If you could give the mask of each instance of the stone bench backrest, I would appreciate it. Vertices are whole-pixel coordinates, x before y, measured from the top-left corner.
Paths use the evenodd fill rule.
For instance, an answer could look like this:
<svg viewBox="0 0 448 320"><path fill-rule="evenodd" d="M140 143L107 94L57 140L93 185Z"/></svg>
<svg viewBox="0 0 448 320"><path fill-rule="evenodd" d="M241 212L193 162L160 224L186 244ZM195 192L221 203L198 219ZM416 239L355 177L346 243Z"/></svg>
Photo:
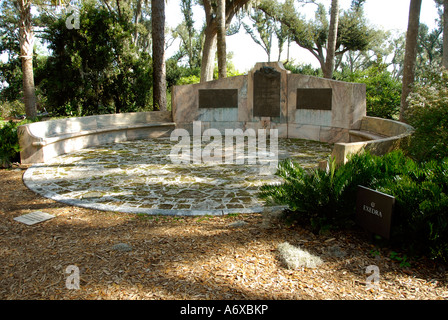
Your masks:
<svg viewBox="0 0 448 320"><path fill-rule="evenodd" d="M77 118L61 119L44 121L28 124L28 128L31 134L37 137L45 138L57 136L62 134L73 133L82 131L86 131L93 130L97 129L97 125L96 118L93 116L89 117Z"/></svg>
<svg viewBox="0 0 448 320"><path fill-rule="evenodd" d="M171 112L138 112L136 113L108 114L62 119L51 120L32 123L27 125L30 132L34 136L43 138L52 137L60 135L86 131L124 126L131 126L134 124L141 124L157 122L171 122Z"/></svg>
<svg viewBox="0 0 448 320"><path fill-rule="evenodd" d="M413 131L412 127L404 123L392 120L373 117L364 117L361 122L360 130L363 131L371 132L379 134L390 137L399 136L403 134L407 134Z"/></svg>

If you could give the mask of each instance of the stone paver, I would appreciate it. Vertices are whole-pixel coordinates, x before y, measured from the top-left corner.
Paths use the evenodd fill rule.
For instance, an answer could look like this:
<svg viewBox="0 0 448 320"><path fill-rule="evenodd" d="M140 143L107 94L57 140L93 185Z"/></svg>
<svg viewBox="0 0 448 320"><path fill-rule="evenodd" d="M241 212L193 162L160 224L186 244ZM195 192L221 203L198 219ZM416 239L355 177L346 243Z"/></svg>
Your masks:
<svg viewBox="0 0 448 320"><path fill-rule="evenodd" d="M261 212L264 204L256 195L260 186L266 183L280 183L279 178L272 174L259 174L266 164L249 165L205 163L197 164L173 164L170 157L170 152L175 143L168 138L158 139L133 141L86 149L77 152L56 157L49 163L31 166L24 174L24 183L33 191L48 198L72 205L101 210L134 213L172 215L219 215L231 213L242 213ZM288 139L279 139L279 159L290 157L304 166L315 166L319 161L327 159L332 149L332 145L311 141ZM266 146L269 152L269 141Z"/></svg>

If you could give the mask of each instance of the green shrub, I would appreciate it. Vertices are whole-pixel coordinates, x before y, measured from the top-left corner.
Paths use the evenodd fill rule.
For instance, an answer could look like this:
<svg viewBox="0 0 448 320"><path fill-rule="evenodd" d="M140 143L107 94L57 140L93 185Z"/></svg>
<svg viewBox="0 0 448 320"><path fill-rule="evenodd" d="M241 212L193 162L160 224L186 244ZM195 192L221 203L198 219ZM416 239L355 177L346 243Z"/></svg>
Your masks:
<svg viewBox="0 0 448 320"><path fill-rule="evenodd" d="M418 161L426 161L434 159L441 160L448 156L448 90L447 86L448 80L448 72L445 70L429 70L426 74L427 77L414 87L414 89L409 98L409 109L406 115L406 121L416 129L411 138L410 145L407 151L409 155Z"/></svg>
<svg viewBox="0 0 448 320"><path fill-rule="evenodd" d="M3 124L0 128L0 167L10 167L11 163L18 161L19 157L20 147L17 132L17 128L18 124L12 121L10 121Z"/></svg>
<svg viewBox="0 0 448 320"><path fill-rule="evenodd" d="M367 115L370 116L390 119L394 119L398 117L401 100L401 82L394 78L388 70L386 65L381 63L376 63L365 70L352 72L335 73L335 77L339 80L360 83L364 83L366 86L366 99Z"/></svg>
<svg viewBox="0 0 448 320"><path fill-rule="evenodd" d="M290 160L285 160L279 164L278 174L285 182L275 185L265 185L260 188L260 197L271 204L288 205L288 218L307 224L315 231L321 231L330 228L343 228L354 226L356 210L356 195L359 184L391 195L396 198L396 203L390 244L403 248L414 254L422 254L448 261L448 160L419 163L406 156L402 151L395 151L380 157L365 153L353 155L345 165L337 167L332 163L329 170L306 170Z"/></svg>
<svg viewBox="0 0 448 320"><path fill-rule="evenodd" d="M48 24L43 33L51 54L45 62L45 66L36 73L36 79L41 79L39 86L46 98L47 110L54 115L81 116L96 114L130 112L151 109L152 68L151 57L148 53L138 51L136 47L132 45L132 36L134 27L125 16L124 11L122 17L103 8L97 8L89 3L85 3L80 12L80 21L82 21L82 29L68 29L65 24L67 16L62 16L57 19L47 16L42 17Z"/></svg>
<svg viewBox="0 0 448 320"><path fill-rule="evenodd" d="M18 100L15 100L11 101L0 101L0 116L4 118L14 117L16 116L25 114L25 108L24 103Z"/></svg>
<svg viewBox="0 0 448 320"><path fill-rule="evenodd" d="M199 77L195 75L192 75L188 76L182 77L178 80L177 85L195 84L200 82L200 77Z"/></svg>
<svg viewBox="0 0 448 320"><path fill-rule="evenodd" d="M337 227L350 224L355 210L356 202L353 195L357 192L358 184L370 188L375 188L385 177L395 175L406 160L402 153L393 153L381 161L379 157L372 156L368 152L352 156L346 164L337 168L334 162L330 163L329 170L316 169L312 170L307 170L288 159L280 163L277 173L284 181L281 185L265 185L261 187L259 195L269 203L274 204L287 205L296 219L308 221L316 231L329 226Z"/></svg>
<svg viewBox="0 0 448 320"><path fill-rule="evenodd" d="M413 170L383 181L378 190L394 196L396 200L392 233L394 243L414 254L422 253L434 258L439 258L448 262L448 159L441 161L433 161L417 165L415 162L410 162L417 167Z"/></svg>

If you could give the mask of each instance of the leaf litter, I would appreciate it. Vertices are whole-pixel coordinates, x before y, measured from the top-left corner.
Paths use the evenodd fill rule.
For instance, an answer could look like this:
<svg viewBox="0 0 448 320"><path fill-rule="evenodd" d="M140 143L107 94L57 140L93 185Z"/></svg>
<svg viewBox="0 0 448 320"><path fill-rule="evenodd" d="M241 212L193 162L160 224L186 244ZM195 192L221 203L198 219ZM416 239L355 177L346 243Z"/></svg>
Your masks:
<svg viewBox="0 0 448 320"><path fill-rule="evenodd" d="M448 274L444 266L424 258L412 261L410 267L404 268L391 258L387 248L375 248L361 232L338 232L316 235L298 226L291 228L278 224L270 228L264 228L262 214L245 214L215 217L179 217L151 216L106 212L69 206L38 196L24 186L21 179L23 170L0 170L0 177L0 270L0 299L30 299L61 300L70 299L105 300L148 299L155 300L178 299L280 299L284 300L319 299L421 299L448 299ZM323 262L314 268L302 266L290 270L279 257L279 246L285 242L320 258ZM27 226L12 220L16 217L39 209L57 217L32 226ZM80 290L67 289L66 283L68 275L65 271L68 266L77 266L79 270ZM379 283L375 290L367 290L368 276L365 269L372 264L379 267ZM116 245L125 250L113 250Z"/></svg>

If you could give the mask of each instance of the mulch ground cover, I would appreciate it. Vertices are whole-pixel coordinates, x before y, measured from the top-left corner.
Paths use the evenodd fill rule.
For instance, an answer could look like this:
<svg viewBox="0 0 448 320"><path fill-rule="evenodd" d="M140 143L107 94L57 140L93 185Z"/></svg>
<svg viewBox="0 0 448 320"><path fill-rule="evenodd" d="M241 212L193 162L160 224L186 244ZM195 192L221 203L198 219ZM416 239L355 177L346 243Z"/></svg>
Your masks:
<svg viewBox="0 0 448 320"><path fill-rule="evenodd" d="M299 226L289 227L283 224L274 224L267 228L261 214L240 214L225 216L182 217L153 216L106 212L69 206L38 196L23 184L22 177L25 167L17 167L0 171L0 299L5 300L45 300L100 299L113 300L136 299L161 300L244 300L248 299L315 300L331 299L340 300L380 299L393 300L435 300L448 298L448 274L445 266L425 258L406 260L407 265L392 257L390 248L373 246L365 234L356 231L332 232L316 235ZM321 257L325 263L316 268L288 269L279 258L277 246L285 241ZM14 218L35 211L43 211L56 217L31 226L15 221ZM372 265L377 266L378 281L372 287L371 274L365 272ZM74 270L79 270L79 289L73 288L69 283ZM245 224L231 224L242 220Z"/></svg>

